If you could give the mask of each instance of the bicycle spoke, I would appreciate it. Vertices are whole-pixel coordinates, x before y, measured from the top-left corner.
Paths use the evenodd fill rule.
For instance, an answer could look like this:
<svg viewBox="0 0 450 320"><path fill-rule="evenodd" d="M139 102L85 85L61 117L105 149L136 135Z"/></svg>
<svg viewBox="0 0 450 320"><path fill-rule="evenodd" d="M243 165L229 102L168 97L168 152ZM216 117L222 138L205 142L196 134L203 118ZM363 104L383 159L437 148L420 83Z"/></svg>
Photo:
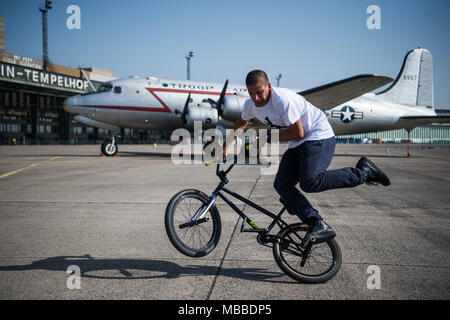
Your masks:
<svg viewBox="0 0 450 320"><path fill-rule="evenodd" d="M303 256L303 252L302 251L298 251L298 249L297 251L293 250L288 247L288 248L283 249L283 251L291 254L295 256L301 257ZM298 248L294 248L296 249Z"/></svg>
<svg viewBox="0 0 450 320"><path fill-rule="evenodd" d="M302 268L301 263L305 253L300 247L300 243L308 231L303 229L301 230L289 230L280 241L280 251L282 258L288 266L300 274L306 276L319 276L326 273L333 266L334 258L331 249L327 243L317 244L319 245L313 245L308 253L304 266ZM288 247L283 247L283 241L290 241ZM300 240L295 242L294 238Z"/></svg>
<svg viewBox="0 0 450 320"><path fill-rule="evenodd" d="M189 247L193 249L199 249L204 247L211 239L213 232L213 227L212 223L203 222L200 224L194 224L190 226L186 226L182 229L179 228L180 225L190 222L199 209L204 207L206 205L201 201L194 197L186 197L181 199L178 204L174 214L174 226L179 238ZM210 219L211 217L209 212L207 212L206 218Z"/></svg>

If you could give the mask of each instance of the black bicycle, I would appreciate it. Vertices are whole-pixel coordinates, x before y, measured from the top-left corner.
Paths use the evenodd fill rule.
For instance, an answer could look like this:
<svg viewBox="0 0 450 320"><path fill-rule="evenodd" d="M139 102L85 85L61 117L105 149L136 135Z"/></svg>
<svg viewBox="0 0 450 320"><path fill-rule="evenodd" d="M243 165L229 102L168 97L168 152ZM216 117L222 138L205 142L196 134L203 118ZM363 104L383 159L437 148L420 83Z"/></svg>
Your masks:
<svg viewBox="0 0 450 320"><path fill-rule="evenodd" d="M282 220L282 215L286 211L291 214L295 214L286 205L285 201L280 198L283 207L279 213L275 214L263 208L225 187L228 182L227 175L236 163L232 163L225 171L219 169L221 164L217 164L216 174L220 178L220 182L210 196L196 189L187 189L179 192L173 196L167 206L165 214L165 226L168 237L175 248L183 254L190 257L202 257L210 253L218 244L221 234L221 221L219 212L215 204L217 197L222 198L243 220L240 232L252 232L257 233L257 242L262 245L268 246L272 244L274 258L279 267L290 277L302 283L323 283L332 278L339 270L342 260L341 252L338 244L334 238L327 242L319 243L314 243L315 239L306 236L310 230L309 226L301 223L289 224ZM252 207L273 219L268 228L260 228L233 203L226 197L224 193L228 194ZM276 224L281 230L276 234L269 234Z"/></svg>

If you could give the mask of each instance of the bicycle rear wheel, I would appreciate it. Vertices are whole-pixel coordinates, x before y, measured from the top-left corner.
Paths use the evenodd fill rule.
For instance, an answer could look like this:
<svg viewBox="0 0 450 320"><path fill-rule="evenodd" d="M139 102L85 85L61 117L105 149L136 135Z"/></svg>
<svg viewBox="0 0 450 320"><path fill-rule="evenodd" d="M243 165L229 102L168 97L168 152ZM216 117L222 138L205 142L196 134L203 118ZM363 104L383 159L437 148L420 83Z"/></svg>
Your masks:
<svg viewBox="0 0 450 320"><path fill-rule="evenodd" d="M334 238L326 243L322 243L312 246L309 252L305 252L300 246L303 238L309 231L309 227L305 224L293 224L288 227L282 229L277 235L278 239L274 242L273 249L274 258L280 268L290 277L302 283L322 283L327 281L333 277L338 271L341 265L342 259L340 248Z"/></svg>
<svg viewBox="0 0 450 320"><path fill-rule="evenodd" d="M210 200L208 196L199 190L191 189L187 189L175 194L170 201L167 206L165 214L165 226L166 232L171 242L177 250L189 257L201 257L210 253L216 246L219 241L221 233L221 222L219 213L215 205L211 206L205 217L193 222L192 217L206 206Z"/></svg>

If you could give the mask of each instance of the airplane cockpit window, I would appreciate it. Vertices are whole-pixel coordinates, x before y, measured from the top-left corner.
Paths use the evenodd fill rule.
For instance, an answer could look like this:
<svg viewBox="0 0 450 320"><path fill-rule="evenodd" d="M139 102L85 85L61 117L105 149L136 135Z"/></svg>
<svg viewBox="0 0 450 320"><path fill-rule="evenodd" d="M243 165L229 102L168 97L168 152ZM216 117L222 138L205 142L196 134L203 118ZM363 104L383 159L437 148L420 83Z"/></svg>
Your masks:
<svg viewBox="0 0 450 320"><path fill-rule="evenodd" d="M121 92L121 87L119 86L115 86L113 90L114 93L116 94L120 94Z"/></svg>
<svg viewBox="0 0 450 320"><path fill-rule="evenodd" d="M103 84L98 88L97 92L104 92L111 91L111 90L113 86L110 84Z"/></svg>
<svg viewBox="0 0 450 320"><path fill-rule="evenodd" d="M112 90L113 86L110 84L101 84L97 90L98 91L93 91L84 93L81 95L90 95L98 93L107 92Z"/></svg>

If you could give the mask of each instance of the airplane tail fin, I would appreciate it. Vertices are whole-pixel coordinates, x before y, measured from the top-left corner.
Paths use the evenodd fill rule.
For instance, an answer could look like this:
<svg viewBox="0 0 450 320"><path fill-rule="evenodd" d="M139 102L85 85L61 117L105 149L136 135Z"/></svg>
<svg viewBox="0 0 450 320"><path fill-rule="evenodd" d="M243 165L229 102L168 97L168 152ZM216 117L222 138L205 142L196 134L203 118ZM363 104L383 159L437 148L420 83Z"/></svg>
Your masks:
<svg viewBox="0 0 450 320"><path fill-rule="evenodd" d="M431 108L434 108L433 83L433 63L431 54L428 50L418 47L420 48L409 51L405 56L401 70L394 82L384 91L377 93L378 97L386 101L414 106L419 106Z"/></svg>

